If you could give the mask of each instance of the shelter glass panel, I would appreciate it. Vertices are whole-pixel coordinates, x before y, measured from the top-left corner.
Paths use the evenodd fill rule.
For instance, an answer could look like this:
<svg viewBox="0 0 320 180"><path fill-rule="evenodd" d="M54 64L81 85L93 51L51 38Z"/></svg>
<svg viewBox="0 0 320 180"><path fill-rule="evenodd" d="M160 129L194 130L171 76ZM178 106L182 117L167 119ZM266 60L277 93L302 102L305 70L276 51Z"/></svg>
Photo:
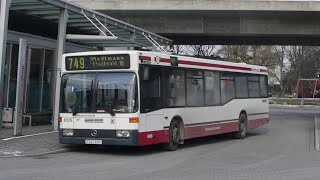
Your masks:
<svg viewBox="0 0 320 180"><path fill-rule="evenodd" d="M55 55L54 56L55 51L51 50L45 50L45 55L43 68L42 72L43 70L42 93L42 109L41 109L43 112L52 111L53 107L53 102L52 91L54 87L54 83L53 81L52 74L56 72L53 68L54 59Z"/></svg>
<svg viewBox="0 0 320 180"><path fill-rule="evenodd" d="M27 94L26 112L39 112L40 110L40 103L41 85L42 65L44 53L44 49L38 49L32 48L31 50L29 73L27 89L28 89Z"/></svg>
<svg viewBox="0 0 320 180"><path fill-rule="evenodd" d="M19 49L19 45L17 44L12 44L11 62L10 65L11 65L10 69L10 73L9 78L10 78L9 83L9 94L8 107L13 108L15 107L16 95L17 77L18 61Z"/></svg>
<svg viewBox="0 0 320 180"><path fill-rule="evenodd" d="M3 91L3 95L2 99L3 105L4 107L8 107L8 101L9 85L8 81L9 83L9 78L8 78L10 71L10 59L11 47L11 43L7 43L6 48L5 60L4 75L4 80Z"/></svg>

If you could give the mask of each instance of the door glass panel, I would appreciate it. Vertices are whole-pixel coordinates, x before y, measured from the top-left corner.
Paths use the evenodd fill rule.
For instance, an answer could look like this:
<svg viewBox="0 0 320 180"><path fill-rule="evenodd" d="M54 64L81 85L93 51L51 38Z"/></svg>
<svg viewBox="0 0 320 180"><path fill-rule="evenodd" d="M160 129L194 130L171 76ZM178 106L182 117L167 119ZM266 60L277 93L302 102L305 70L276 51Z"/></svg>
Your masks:
<svg viewBox="0 0 320 180"><path fill-rule="evenodd" d="M144 113L156 110L163 108L163 99L161 96L161 68L155 67L141 67L140 74L140 91L141 105L140 110L143 114ZM142 78L145 73L143 73L143 68L149 68L148 71L153 73L149 73L149 77L146 79Z"/></svg>
<svg viewBox="0 0 320 180"><path fill-rule="evenodd" d="M40 107L41 81L42 77L41 79L42 72L41 74L42 66L43 53L43 49L31 49L31 53L30 66L29 74L28 81L29 79L27 98L27 103L26 112L38 112L40 111Z"/></svg>

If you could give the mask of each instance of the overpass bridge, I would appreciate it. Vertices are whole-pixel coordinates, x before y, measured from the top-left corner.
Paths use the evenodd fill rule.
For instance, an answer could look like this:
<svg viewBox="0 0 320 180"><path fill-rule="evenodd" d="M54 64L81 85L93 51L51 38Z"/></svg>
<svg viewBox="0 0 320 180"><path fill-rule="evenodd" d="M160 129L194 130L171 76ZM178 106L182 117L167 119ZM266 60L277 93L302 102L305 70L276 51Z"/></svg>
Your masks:
<svg viewBox="0 0 320 180"><path fill-rule="evenodd" d="M70 0L76 3L115 17L153 32L167 37L174 40L174 44L273 44L296 45L320 45L320 1L311 0L307 1L263 0L161 0Z"/></svg>

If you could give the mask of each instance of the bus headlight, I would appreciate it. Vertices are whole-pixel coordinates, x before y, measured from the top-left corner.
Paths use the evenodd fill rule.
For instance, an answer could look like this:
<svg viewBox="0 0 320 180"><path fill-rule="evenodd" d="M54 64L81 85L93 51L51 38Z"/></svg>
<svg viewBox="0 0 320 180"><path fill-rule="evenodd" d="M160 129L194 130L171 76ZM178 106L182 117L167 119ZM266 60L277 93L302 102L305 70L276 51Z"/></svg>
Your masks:
<svg viewBox="0 0 320 180"><path fill-rule="evenodd" d="M63 129L62 132L63 136L73 136L74 134L74 133L73 129Z"/></svg>
<svg viewBox="0 0 320 180"><path fill-rule="evenodd" d="M116 137L119 138L129 138L130 136L130 131L126 130L117 130L116 133Z"/></svg>

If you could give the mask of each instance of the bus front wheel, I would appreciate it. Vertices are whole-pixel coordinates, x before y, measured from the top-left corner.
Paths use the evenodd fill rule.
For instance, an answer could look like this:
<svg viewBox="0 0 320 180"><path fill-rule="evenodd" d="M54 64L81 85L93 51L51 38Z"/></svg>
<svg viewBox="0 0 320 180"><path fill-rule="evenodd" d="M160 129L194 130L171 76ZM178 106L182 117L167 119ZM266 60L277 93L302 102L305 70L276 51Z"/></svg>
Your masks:
<svg viewBox="0 0 320 180"><path fill-rule="evenodd" d="M239 118L238 131L233 133L233 136L238 139L244 139L246 137L247 129L247 118L246 114L242 114L244 113L240 114Z"/></svg>
<svg viewBox="0 0 320 180"><path fill-rule="evenodd" d="M169 141L167 143L163 144L163 148L166 150L170 151L174 151L177 150L178 146L179 146L180 138L180 129L179 124L177 120L173 120L170 124L169 131Z"/></svg>

